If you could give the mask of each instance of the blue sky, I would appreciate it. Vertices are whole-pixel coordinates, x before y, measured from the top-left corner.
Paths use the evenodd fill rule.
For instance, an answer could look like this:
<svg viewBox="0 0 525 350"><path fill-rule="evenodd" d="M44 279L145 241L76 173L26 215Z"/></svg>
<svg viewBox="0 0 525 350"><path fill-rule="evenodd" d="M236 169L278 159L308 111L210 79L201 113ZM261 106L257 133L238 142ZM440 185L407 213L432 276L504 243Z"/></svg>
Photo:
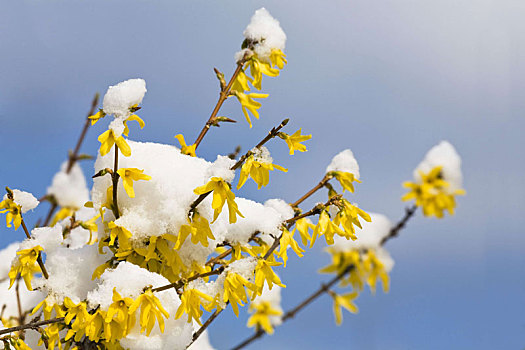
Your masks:
<svg viewBox="0 0 525 350"><path fill-rule="evenodd" d="M243 30L255 9L265 6L280 22L288 36L286 53L289 63L280 77L263 81L263 90L271 95L261 107L261 118L249 130L236 101L227 103L221 113L240 121L211 131L200 148L200 155L210 160L241 145L245 151L285 117L291 118L289 132L301 127L313 136L307 153L289 157L284 146L276 142L271 148L276 163L289 168L288 174L272 174L271 186L257 192L256 186L245 186L239 195L262 201L276 196L292 202L319 180L332 156L345 148L352 148L360 164L362 181L352 199L367 210L383 213L395 220L403 214L401 182L410 179L413 169L431 146L447 138L462 156L466 197L460 198L456 216L440 220L417 217L388 248L396 261L390 293L364 294L358 299L359 315L345 314L343 326L335 327L329 298L324 298L252 348L309 348L359 349L523 348L525 341L525 259L524 216L525 202L524 123L525 53L525 4L520 0L364 1L257 1L77 0L4 2L0 16L0 117L1 123L0 184L42 195L75 141L94 92L104 93L107 86L132 77L145 78L148 90L140 115L148 125L135 136L140 140L174 143L173 135L180 133L193 140L212 110L218 91L213 66L230 75L234 67L233 54L239 49ZM326 278L315 272L329 261L319 245L301 260L295 259L280 273L288 287L283 294L283 308L291 308ZM237 320L230 311L210 329L211 342L220 349L233 345L252 332L244 327L246 317ZM82 151L95 155L102 125L90 130ZM0 228L0 246L20 238L21 233ZM44 204L27 219L32 223L48 209ZM83 163L87 175L93 174L93 162ZM307 206L324 199L322 194L308 202Z"/></svg>

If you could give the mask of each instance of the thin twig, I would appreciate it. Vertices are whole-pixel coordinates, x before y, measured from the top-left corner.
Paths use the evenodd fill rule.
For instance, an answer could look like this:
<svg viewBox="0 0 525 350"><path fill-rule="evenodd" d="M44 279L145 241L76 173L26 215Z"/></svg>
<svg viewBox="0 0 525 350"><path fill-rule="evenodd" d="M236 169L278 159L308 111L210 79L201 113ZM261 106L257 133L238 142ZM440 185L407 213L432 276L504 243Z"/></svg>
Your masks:
<svg viewBox="0 0 525 350"><path fill-rule="evenodd" d="M403 218L393 227L391 229L388 235L382 238L382 239L380 243L381 246L385 244L388 240L395 237L399 234L400 230L404 228L406 224L410 219L416 213L417 207L418 206L414 205L413 206L405 209L405 214Z"/></svg>
<svg viewBox="0 0 525 350"><path fill-rule="evenodd" d="M0 335L6 334L19 331L26 329L36 329L41 326L49 324L58 323L64 321L64 317L60 317L62 318L57 318L53 319L40 321L36 322L32 322L27 324L0 330Z"/></svg>
<svg viewBox="0 0 525 350"><path fill-rule="evenodd" d="M112 202L113 200L112 210L116 220L117 219L121 216L120 215L117 199L119 175L117 171L118 171L118 147L115 143L114 152L114 169L112 173L111 172L112 182Z"/></svg>
<svg viewBox="0 0 525 350"><path fill-rule="evenodd" d="M187 350L200 336L207 328L218 316L224 309L216 309L216 310L206 321L193 335L192 340L186 347Z"/></svg>
<svg viewBox="0 0 525 350"><path fill-rule="evenodd" d="M198 136L195 142L195 148L197 148L210 128L214 123L217 115L221 107L224 102L228 97L232 86L237 77L242 70L245 61L242 58L237 64L236 70L234 72L230 80L225 88L221 88L219 99L210 116L208 120Z"/></svg>
<svg viewBox="0 0 525 350"><path fill-rule="evenodd" d="M179 289L185 285L186 283L190 282L199 278L203 278L208 277L213 275L217 275L221 274L224 270L225 268L222 266L215 270L209 271L209 272L196 274L186 279L182 279L174 283L173 283L163 286L155 288L152 289L153 292L157 292L166 290L172 288Z"/></svg>
<svg viewBox="0 0 525 350"><path fill-rule="evenodd" d="M314 187L299 199L290 206L293 208L295 208L305 200L315 193L317 191L326 185L326 184L332 177L333 176L325 175L321 181Z"/></svg>

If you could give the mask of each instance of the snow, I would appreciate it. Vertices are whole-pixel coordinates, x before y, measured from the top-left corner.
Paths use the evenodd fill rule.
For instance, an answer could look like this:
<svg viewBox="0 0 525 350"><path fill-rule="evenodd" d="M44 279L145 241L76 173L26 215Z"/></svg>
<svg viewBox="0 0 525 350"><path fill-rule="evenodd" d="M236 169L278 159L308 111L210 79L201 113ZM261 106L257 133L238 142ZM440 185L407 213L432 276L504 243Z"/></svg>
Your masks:
<svg viewBox="0 0 525 350"><path fill-rule="evenodd" d="M133 106L141 103L146 92L146 82L142 79L129 79L108 88L103 100L103 111L109 115L113 115L117 118L125 118L130 115L129 108Z"/></svg>
<svg viewBox="0 0 525 350"><path fill-rule="evenodd" d="M456 190L461 189L462 185L461 158L453 146L447 141L441 141L439 144L433 147L428 151L423 160L416 168L414 171L414 177L417 181L421 181L421 176L419 172L427 173L437 166L442 166L442 172L444 180L450 183L449 191L453 192Z"/></svg>
<svg viewBox="0 0 525 350"><path fill-rule="evenodd" d="M59 223L53 227L42 227L36 228L31 231L32 238L24 240L20 245L19 250L30 249L37 246L41 246L44 250L46 254L52 253L54 251L60 246L63 240L62 233L62 227Z"/></svg>
<svg viewBox="0 0 525 350"><path fill-rule="evenodd" d="M252 17L250 22L243 33L244 37L249 40L257 43L254 48L254 51L261 61L270 62L270 55L272 50L277 49L284 52L286 40L286 35L282 29L278 21L270 15L270 14L265 8L261 8L255 12L255 13ZM238 53L236 57L240 55Z"/></svg>
<svg viewBox="0 0 525 350"><path fill-rule="evenodd" d="M66 207L76 209L82 208L89 199L89 192L84 175L78 163L74 164L69 173L66 173L68 162L67 160L66 162L62 163L60 172L56 173L52 181L52 185L47 190L47 194L54 197L60 207Z"/></svg>
<svg viewBox="0 0 525 350"><path fill-rule="evenodd" d="M10 262L16 257L16 253L18 250L21 242L13 242L6 247L0 251L0 260L3 264L0 264L0 281L4 280L4 279L8 278L8 274L11 266ZM2 291L0 288L0 294Z"/></svg>
<svg viewBox="0 0 525 350"><path fill-rule="evenodd" d="M355 158L353 153L350 149L346 149L337 154L332 160L326 169L327 173L332 171L347 172L353 174L358 181L360 177L359 166Z"/></svg>
<svg viewBox="0 0 525 350"><path fill-rule="evenodd" d="M261 163L265 163L272 164L273 160L268 149L263 146L258 148L257 147L252 149L251 151L253 154L254 160Z"/></svg>
<svg viewBox="0 0 525 350"><path fill-rule="evenodd" d="M13 194L13 202L20 206L23 214L30 210L32 210L38 206L39 202L31 193L23 191L17 189L13 189L15 190L12 190ZM3 198L3 200L5 200L9 197L5 194Z"/></svg>

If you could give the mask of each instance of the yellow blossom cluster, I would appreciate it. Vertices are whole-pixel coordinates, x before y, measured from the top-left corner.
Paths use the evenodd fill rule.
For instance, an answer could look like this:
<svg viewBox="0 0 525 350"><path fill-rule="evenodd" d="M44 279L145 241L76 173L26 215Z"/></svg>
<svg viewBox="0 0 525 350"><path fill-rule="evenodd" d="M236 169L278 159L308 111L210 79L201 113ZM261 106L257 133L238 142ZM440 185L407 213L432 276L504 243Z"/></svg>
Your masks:
<svg viewBox="0 0 525 350"><path fill-rule="evenodd" d="M402 197L403 201L415 200L415 205L422 208L424 216L435 216L442 219L446 210L452 216L456 207L455 196L465 194L465 190L459 189L450 190L450 183L444 179L442 171L442 166L437 166L427 173L420 171L419 174L421 178L421 182L406 182L402 185L410 191Z"/></svg>

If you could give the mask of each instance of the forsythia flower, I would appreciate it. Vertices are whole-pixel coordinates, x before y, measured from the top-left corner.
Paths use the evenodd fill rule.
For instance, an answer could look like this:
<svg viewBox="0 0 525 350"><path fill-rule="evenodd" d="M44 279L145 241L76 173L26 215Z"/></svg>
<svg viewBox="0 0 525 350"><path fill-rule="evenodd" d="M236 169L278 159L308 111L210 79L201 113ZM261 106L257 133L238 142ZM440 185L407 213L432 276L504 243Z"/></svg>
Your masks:
<svg viewBox="0 0 525 350"><path fill-rule="evenodd" d="M54 226L57 222L64 220L64 219L73 215L75 211L73 208L67 207L63 207L56 213L50 225L50 226Z"/></svg>
<svg viewBox="0 0 525 350"><path fill-rule="evenodd" d="M272 64L272 66L276 66L280 69L283 69L285 64L287 64L286 55L279 49L273 49L270 54L270 60Z"/></svg>
<svg viewBox="0 0 525 350"><path fill-rule="evenodd" d="M118 241L120 250L130 249L130 240L132 236L131 232L125 228L117 225L112 221L108 223L108 228L112 229L110 232L110 237L109 246L113 246L115 243L115 241L118 237Z"/></svg>
<svg viewBox="0 0 525 350"><path fill-rule="evenodd" d="M455 200L455 195L464 195L465 191L462 189L458 189L452 192L449 190L450 184L442 178L442 166L434 167L429 173L426 174L420 171L421 183L406 182L402 185L411 190L401 198L404 201L415 199L415 205L421 207L425 216L431 216L433 215L441 219L444 215L444 211L447 210L451 216L454 214L454 209L456 205Z"/></svg>
<svg viewBox="0 0 525 350"><path fill-rule="evenodd" d="M106 314L105 320L104 335L106 340L112 342L120 339L126 336L135 324L136 319L135 314L129 312L129 307L133 304L134 300L128 297L124 298L114 288L113 291L112 303L109 308Z"/></svg>
<svg viewBox="0 0 525 350"><path fill-rule="evenodd" d="M105 117L106 115L106 114L102 109L98 109L100 110L95 114L88 117L91 121L91 125L93 125L101 119Z"/></svg>
<svg viewBox="0 0 525 350"><path fill-rule="evenodd" d="M194 194L201 195L213 191L212 207L214 210L214 218L213 222L216 220L221 212L226 201L228 205L229 215L229 222L234 224L237 220L236 214L237 215L244 217L240 212L237 205L234 200L235 196L231 190L230 185L221 178L217 177L212 177L209 182L205 185L194 189Z"/></svg>
<svg viewBox="0 0 525 350"><path fill-rule="evenodd" d="M103 329L104 325L104 319L105 317L103 312L99 309L92 314L90 314L88 319L85 325L84 330L86 337L90 339L91 341L98 342L102 336Z"/></svg>
<svg viewBox="0 0 525 350"><path fill-rule="evenodd" d="M308 240L309 242L312 238L309 233L309 229L315 229L316 226L312 224L312 222L307 218L301 218L295 222L295 226L294 231L296 228L301 237L302 242L304 246L308 246Z"/></svg>
<svg viewBox="0 0 525 350"><path fill-rule="evenodd" d="M169 313L165 310L157 297L153 293L151 289L147 289L144 293L139 296L129 308L129 313L133 313L140 307L141 309L140 314L140 318L141 332L146 331L146 335L149 336L155 324L155 320L158 321L161 332L164 332L164 321L163 316L169 319Z"/></svg>
<svg viewBox="0 0 525 350"><path fill-rule="evenodd" d="M131 156L131 149L126 141L123 136L115 137L113 130L109 129L99 136L98 139L101 144L100 151L101 156L106 155L111 149L115 143L123 155L127 157Z"/></svg>
<svg viewBox="0 0 525 350"><path fill-rule="evenodd" d="M23 278L26 286L28 290L32 290L31 282L34 274L40 272L41 272L40 268L37 264L37 259L40 253L44 249L40 246L35 246L35 247L18 251L17 256L11 267L9 274L10 282L10 289L15 281L18 274Z"/></svg>
<svg viewBox="0 0 525 350"><path fill-rule="evenodd" d="M66 324L71 324L71 329L69 329L65 338L66 341L74 336L74 340L78 342L81 340L85 333L85 327L87 323L91 316L87 311L87 307L85 302L81 302L78 304L73 303L70 298L66 297L64 300L64 305L67 309L65 318L64 320ZM74 319L73 323L70 322Z"/></svg>
<svg viewBox="0 0 525 350"><path fill-rule="evenodd" d="M336 233L341 236L345 236L344 231L339 228L339 226L332 222L328 213L327 209L323 209L319 217L318 222L314 229L310 245L310 249L313 246L316 240L319 236L325 235L326 242L330 245L334 243L333 237Z"/></svg>
<svg viewBox="0 0 525 350"><path fill-rule="evenodd" d="M60 305L50 301L46 298L42 301L32 310L31 315L35 314L38 310L42 308L44 315L44 319L46 320L51 319L52 315L52 312L55 311L55 315L58 319L58 317L64 317L65 315L65 311Z"/></svg>
<svg viewBox="0 0 525 350"><path fill-rule="evenodd" d="M236 91L231 91L238 99L241 104L242 110L245 117L249 124L250 128L252 127L251 120L248 111L252 113L255 118L259 119L259 114L257 110L261 107L261 103L253 99L256 98L266 98L270 95L267 94L255 93L246 94L242 92Z"/></svg>
<svg viewBox="0 0 525 350"><path fill-rule="evenodd" d="M276 262L271 262L267 260L263 259L259 259L259 260L255 269L255 284L257 288L257 294L261 295L264 285L265 280L270 290L273 288L274 283L279 286L285 288L286 286L282 284L280 279L275 273L272 269L272 266L279 266L283 264Z"/></svg>
<svg viewBox="0 0 525 350"><path fill-rule="evenodd" d="M346 189L347 190L353 193L354 191L353 181L360 183L360 181L356 178L354 174L348 172L334 171L333 172L329 172L328 175L331 175L336 178L336 180L340 183L343 188L343 193Z"/></svg>
<svg viewBox="0 0 525 350"><path fill-rule="evenodd" d="M187 323L191 323L193 318L199 325L203 326L202 325L200 318L204 312L200 309L201 305L208 311L212 310L214 306L214 298L196 289L185 289L181 296L181 304L177 310L175 317L175 319L179 319L185 312L188 316ZM203 301L207 301L208 302L203 304Z"/></svg>
<svg viewBox="0 0 525 350"><path fill-rule="evenodd" d="M290 232L287 228L283 228L282 235L280 241L280 249L277 255L282 258L284 263L285 268L288 258L287 251L289 245L295 253L302 258L304 250L299 247L298 243L294 240L293 235L294 231Z"/></svg>
<svg viewBox="0 0 525 350"><path fill-rule="evenodd" d="M250 68L250 74L252 75L253 79L252 85L259 90L261 89L262 77L263 74L268 76L275 77L279 75L279 70L271 67L270 63L263 62L259 60L254 56L247 62Z"/></svg>
<svg viewBox="0 0 525 350"><path fill-rule="evenodd" d="M243 70L241 70L237 76L231 88L231 91L236 91L242 93L245 91L250 91L250 88L248 84L248 81L252 82L254 80L247 76Z"/></svg>
<svg viewBox="0 0 525 350"><path fill-rule="evenodd" d="M181 153L184 154L189 155L193 157L196 157L196 146L195 144L189 145L186 144L184 137L182 134L179 134L174 137L179 141L179 142L181 146Z"/></svg>
<svg viewBox="0 0 525 350"><path fill-rule="evenodd" d="M11 222L13 222L16 231L21 224L22 220L21 212L21 207L12 200L8 198L0 202L0 213L6 213L7 211L6 218L6 225L9 229L11 226Z"/></svg>
<svg viewBox="0 0 525 350"><path fill-rule="evenodd" d="M334 301L334 305L333 307L334 313L336 320L336 324L339 325L342 323L342 307L353 313L358 313L358 308L352 301L358 296L358 292L354 292L342 295L339 295L331 291L329 292L332 297Z"/></svg>
<svg viewBox="0 0 525 350"><path fill-rule="evenodd" d="M191 233L191 240L193 244L197 244L199 241L204 247L208 247L208 238L215 239L215 238L209 226L208 220L195 212L191 221L189 225L182 225L180 229L179 235L174 249L178 249L184 242Z"/></svg>
<svg viewBox="0 0 525 350"><path fill-rule="evenodd" d="M274 330L272 325L270 321L270 316L281 316L283 311L272 308L271 302L265 301L261 302L257 302L251 303L249 309L253 314L248 320L247 327L252 327L256 326L258 329L261 328L268 334L273 334Z"/></svg>
<svg viewBox="0 0 525 350"><path fill-rule="evenodd" d="M289 171L288 170L278 165L261 161L255 160L254 156L250 155L245 161L241 169L239 181L237 186L237 190L241 188L250 176L257 184L259 190L262 186L266 186L269 182L269 171L272 171L276 169L285 172Z"/></svg>
<svg viewBox="0 0 525 350"><path fill-rule="evenodd" d="M126 192L130 198L134 198L135 194L133 186L133 181L146 180L146 181L151 180L151 176L143 174L143 170L135 168L120 168L117 172L122 179L124 188Z"/></svg>
<svg viewBox="0 0 525 350"><path fill-rule="evenodd" d="M237 273L228 273L224 281L224 291L223 300L230 303L235 314L238 318L239 310L238 305L243 306L243 302L247 302L247 299L245 287L251 290L254 294L257 290L256 286Z"/></svg>
<svg viewBox="0 0 525 350"><path fill-rule="evenodd" d="M372 250L369 250L363 259L364 268L367 272L368 276L366 281L372 291L375 292L376 288L377 280L380 279L383 286L383 290L386 294L389 290L389 276L385 270L384 266Z"/></svg>
<svg viewBox="0 0 525 350"><path fill-rule="evenodd" d="M124 130L122 134L127 137L129 134L129 128L127 124L128 121L136 121L138 122L141 129L143 129L145 125L145 123L138 115L132 114L123 122L124 124Z"/></svg>
<svg viewBox="0 0 525 350"><path fill-rule="evenodd" d="M59 331L60 333L61 328L59 323L53 323L46 328L44 332L48 339L47 340L48 344L46 348L51 350L55 348L55 344L57 345L59 349L62 349L62 345L60 341L60 336ZM43 344L43 340L41 338L38 343L39 347Z"/></svg>
<svg viewBox="0 0 525 350"><path fill-rule="evenodd" d="M371 223L371 218L369 214L365 212L357 206L351 204L350 202L343 198L341 201L341 205L338 212L335 217L333 221L335 225L341 225L344 230L344 235L338 234L345 237L348 239L356 240L355 231L354 225L362 228L359 218L360 217L366 221Z"/></svg>
<svg viewBox="0 0 525 350"><path fill-rule="evenodd" d="M312 135L301 135L301 128L294 133L295 134L290 135L286 134L287 133L281 132L277 135L286 142L289 148L289 154L292 155L294 154L294 151L306 152L307 150L305 145L304 145L300 143L310 139L311 139Z"/></svg>

